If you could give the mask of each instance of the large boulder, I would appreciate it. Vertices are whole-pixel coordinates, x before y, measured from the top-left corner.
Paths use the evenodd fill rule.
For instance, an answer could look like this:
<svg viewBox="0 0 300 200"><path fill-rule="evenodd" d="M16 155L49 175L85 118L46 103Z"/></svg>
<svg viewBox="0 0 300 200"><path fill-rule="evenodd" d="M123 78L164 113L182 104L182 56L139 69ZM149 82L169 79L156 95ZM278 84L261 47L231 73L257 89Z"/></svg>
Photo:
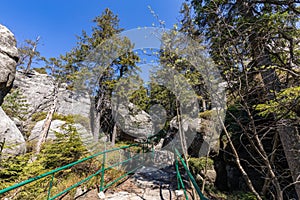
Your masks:
<svg viewBox="0 0 300 200"><path fill-rule="evenodd" d="M2 109L0 106L0 146L3 146L2 156L5 157L12 155L18 155L22 154L26 152L26 146L24 137L16 126L14 122L8 117Z"/></svg>
<svg viewBox="0 0 300 200"><path fill-rule="evenodd" d="M205 156L208 152L213 153L219 153L220 144L219 140L220 136L219 124L212 116L204 117L200 116L196 118L188 118L182 117L182 130L185 134L187 138L188 148L189 154L194 157L198 157ZM170 129L173 135L178 134L178 124L177 117L174 117L170 122Z"/></svg>
<svg viewBox="0 0 300 200"><path fill-rule="evenodd" d="M118 108L115 115L116 116L115 118L117 125L121 131L120 136L126 139L145 139L150 136L154 133L154 129L152 121L150 115L135 105L131 103L129 103L126 105L122 104L118 105Z"/></svg>
<svg viewBox="0 0 300 200"><path fill-rule="evenodd" d="M16 69L16 65L18 61L18 51L16 47L16 41L14 36L11 31L10 31L4 26L0 24L0 105L3 103L3 99L7 93L8 93L12 86L15 77Z"/></svg>
<svg viewBox="0 0 300 200"><path fill-rule="evenodd" d="M14 87L20 89L21 93L25 98L29 107L28 109L29 115L40 112L45 112L49 111L53 103L54 97L54 91L55 83L53 78L46 74L41 74L33 70L29 73L25 74L21 72L17 72L16 79L14 83ZM64 115L80 115L89 119L90 115L90 99L87 94L79 93L72 91L66 89L65 85L61 84L65 87L60 87L58 91L58 104L57 113Z"/></svg>

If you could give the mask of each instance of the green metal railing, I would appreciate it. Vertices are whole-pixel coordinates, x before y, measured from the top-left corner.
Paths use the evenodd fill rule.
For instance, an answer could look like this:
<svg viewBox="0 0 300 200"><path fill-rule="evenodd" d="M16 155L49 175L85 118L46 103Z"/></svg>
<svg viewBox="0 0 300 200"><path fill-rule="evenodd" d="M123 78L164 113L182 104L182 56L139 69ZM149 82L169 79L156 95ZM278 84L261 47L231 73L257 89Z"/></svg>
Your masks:
<svg viewBox="0 0 300 200"><path fill-rule="evenodd" d="M188 198L181 175L180 174L178 164L178 159L181 162L185 170L197 193L201 200L208 200L202 193L193 176L189 170L184 160L181 156L181 155L177 149L176 148L174 149L176 157L175 164L177 174L178 184L178 189L180 189L180 187L183 189L185 196L186 199L188 200Z"/></svg>
<svg viewBox="0 0 300 200"><path fill-rule="evenodd" d="M113 168L139 158L145 159L146 148L148 151L151 144L151 157L154 157L155 152L154 151L153 144L152 140L148 138L146 142L141 144L133 144L129 145L111 149L101 152L92 155L77 161L40 175L29 179L11 186L4 189L0 190L0 195L34 182L46 177L51 176L47 193L47 200L52 200L57 198L65 194L73 189L90 180L94 177L101 175L99 186L100 192L103 191L124 178L125 177L134 172L139 168L142 167L141 163L133 169L105 185L104 180L105 171L109 170ZM92 159L97 157L102 155L102 163L100 169L91 175L85 178L69 187L58 193L52 196L51 195L51 190L53 186L54 179L54 175L59 172L66 170L74 166ZM184 160L178 150L174 147L175 158L175 168L177 177L178 185L178 190L183 189L186 200L188 200L188 195L181 175L179 169L179 161L180 161L185 170L197 193L201 200L208 200L202 193L193 176L189 170ZM142 144L142 152L143 156L140 156L140 154L137 154L125 160L116 163L107 167L105 165L108 153L116 151L128 149L132 147L140 146Z"/></svg>
<svg viewBox="0 0 300 200"><path fill-rule="evenodd" d="M128 175L132 173L142 166L139 166L121 176L114 180L104 185L104 177L105 171L106 171L113 168L114 167L124 164L135 159L139 158L140 155L138 154L120 162L118 162L108 167L105 167L105 163L107 154L111 152L128 149L135 146L139 146L139 144L132 144L130 145L124 146L117 148L111 149L101 152L92 155L77 161L64 166L58 168L35 177L24 181L14 185L1 190L0 191L0 195L21 187L46 177L51 176L48 189L47 200L52 200L63 195L64 194L86 182L95 177L101 174L100 188L100 192L106 189L115 183L119 181ZM53 186L54 176L57 173L70 168L74 166L92 159L97 157L103 155L103 159L101 169L99 170L95 173L76 183L55 195L51 197L51 190ZM144 147L144 143L143 146L143 152L145 152Z"/></svg>

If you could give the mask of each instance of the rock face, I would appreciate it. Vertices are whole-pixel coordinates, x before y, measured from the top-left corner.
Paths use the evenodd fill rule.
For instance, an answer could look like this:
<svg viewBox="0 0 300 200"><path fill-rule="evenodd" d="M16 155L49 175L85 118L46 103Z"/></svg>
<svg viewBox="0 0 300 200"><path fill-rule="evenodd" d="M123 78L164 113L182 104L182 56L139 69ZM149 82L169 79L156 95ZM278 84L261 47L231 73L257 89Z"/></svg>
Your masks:
<svg viewBox="0 0 300 200"><path fill-rule="evenodd" d="M13 34L5 27L0 24L0 105L1 105L6 94L8 93L12 86L13 81L14 81L16 70L16 65L18 61L18 51L16 47L16 41Z"/></svg>
<svg viewBox="0 0 300 200"><path fill-rule="evenodd" d="M199 117L198 118L192 119L182 119L182 126L186 136L192 135L195 137L191 138L188 138L187 141L189 144L188 149L189 147L189 154L194 157L205 156L209 150L211 152L218 153L219 151L219 141L220 133L218 129L218 124L214 122L214 121L210 119L206 119ZM173 132L178 132L178 124L177 119L175 116L170 122L170 127Z"/></svg>
<svg viewBox="0 0 300 200"><path fill-rule="evenodd" d="M0 144L4 144L4 148L2 152L2 157L6 157L10 155L18 155L22 154L26 152L26 148L25 141L23 136L15 124L5 113L0 106Z"/></svg>
<svg viewBox="0 0 300 200"><path fill-rule="evenodd" d="M18 61L18 51L16 47L16 41L13 34L5 27L0 24L0 105L3 103L3 99L7 93L8 93L12 86L13 82L15 78L16 69L16 65ZM5 157L12 155L18 155L26 152L26 148L25 141L21 133L18 129L15 124L5 113L0 106L0 146L2 150L3 147L2 156Z"/></svg>
<svg viewBox="0 0 300 200"><path fill-rule="evenodd" d="M135 139L136 138L142 138L144 139L152 135L154 131L153 128L153 124L150 115L133 104L129 103L128 105L119 105L116 120L118 127L122 130L121 137L124 136L124 137L128 136L127 140L128 139L131 138Z"/></svg>
<svg viewBox="0 0 300 200"><path fill-rule="evenodd" d="M55 132L64 133L66 133L66 130L63 129L64 125L66 125L66 122L61 120L53 120L50 127L46 140L52 140L56 139L56 137ZM76 129L84 145L88 146L93 137L91 133L87 130L80 124L71 124L72 127ZM41 136L40 133L41 131L45 120L44 120L37 122L33 129L32 130L30 135L28 139L30 140L28 141L38 141L39 137Z"/></svg>
<svg viewBox="0 0 300 200"><path fill-rule="evenodd" d="M54 88L55 84L53 78L45 74L40 74L34 71L30 74L24 74L20 72L17 72L16 79L14 83L14 87L19 89L26 100L29 106L29 114L41 112L47 112L50 108L53 103L54 93ZM58 93L58 104L57 113L65 115L70 115L68 114L76 115L80 115L84 117L89 118L90 114L90 99L88 95L84 94L78 94L67 89L63 87L60 87Z"/></svg>

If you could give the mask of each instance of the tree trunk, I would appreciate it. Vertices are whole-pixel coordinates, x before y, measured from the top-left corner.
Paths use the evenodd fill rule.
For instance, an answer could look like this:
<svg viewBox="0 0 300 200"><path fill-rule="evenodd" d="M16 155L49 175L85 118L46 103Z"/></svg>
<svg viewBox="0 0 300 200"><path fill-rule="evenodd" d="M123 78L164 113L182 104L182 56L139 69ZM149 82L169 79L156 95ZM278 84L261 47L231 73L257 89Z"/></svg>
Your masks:
<svg viewBox="0 0 300 200"><path fill-rule="evenodd" d="M33 47L31 51L32 51L32 54L29 55L29 60L27 64L26 71L25 69L25 74L28 73L31 67L33 58L34 58L36 49L40 38L40 37L39 35L36 39L36 41L34 43Z"/></svg>
<svg viewBox="0 0 300 200"><path fill-rule="evenodd" d="M270 161L272 165L274 165L275 155L276 149L278 148L279 138L278 133L276 133L275 136L273 144L272 151L273 152L270 158ZM269 189L271 179L270 178L270 174L268 173L263 185L262 190L262 194L265 196L267 193L268 187Z"/></svg>
<svg viewBox="0 0 300 200"><path fill-rule="evenodd" d="M177 99L176 100L176 108L177 114L178 128L180 139L181 146L184 157L187 162L187 148L185 135L183 130L182 129L182 123L181 114L179 106L179 103Z"/></svg>
<svg viewBox="0 0 300 200"><path fill-rule="evenodd" d="M176 110L177 114L178 128L180 139L181 146L183 155L184 155L184 159L186 163L188 170L190 170L189 166L188 157L188 148L187 146L185 134L183 130L182 123L181 112L179 102L176 98ZM192 180L189 180L191 188L193 193L193 197L195 198L197 197L195 188L194 187L191 181Z"/></svg>
<svg viewBox="0 0 300 200"><path fill-rule="evenodd" d="M116 117L118 114L119 108L120 102L121 104L119 96L117 94L117 99L115 111L114 109L113 106L111 106L112 110L114 110L114 111L111 111L116 114L112 114L116 116L112 118L114 118L114 123L111 139L111 143L113 147L115 144L116 139L117 135L117 117Z"/></svg>
<svg viewBox="0 0 300 200"><path fill-rule="evenodd" d="M51 124L54 113L56 112L58 100L58 84L56 84L54 88L54 97L53 104L51 108L48 112L44 123L42 128L41 135L39 138L37 145L36 144L35 157L33 158L33 162L36 158L36 155L40 154L41 148L47 137Z"/></svg>
<svg viewBox="0 0 300 200"><path fill-rule="evenodd" d="M275 70L276 69L269 68L269 66L273 64L272 63L271 59L268 53L265 49L265 46L262 46L266 43L263 40L259 42L254 38L252 38L252 42L251 43L253 51L253 59L256 61L257 67L261 68L261 71L260 71L264 86L265 93L267 98L266 101L271 100L275 98L275 92L278 92L280 89L280 82ZM254 136L255 137L253 137L256 142L258 146L257 146L259 150L262 155L262 158L268 170L268 175L269 175L274 186L276 191L276 198L279 200L283 200L282 191L282 189L278 179L276 175L266 152L262 143L255 130ZM254 131L255 129L255 123L253 117L254 116L251 116L251 120L253 125ZM259 35L255 34L254 33L253 37L259 37ZM248 111L250 115L249 108L248 110Z"/></svg>
<svg viewBox="0 0 300 200"><path fill-rule="evenodd" d="M113 129L111 141L111 145L114 146L115 144L117 133L117 126L115 122Z"/></svg>
<svg viewBox="0 0 300 200"><path fill-rule="evenodd" d="M98 99L96 104L94 104L93 109L94 107L94 112L93 129L93 134L94 140L96 143L99 139L99 136L101 128L101 124L102 110L104 108L100 107L102 106L102 102L104 98L103 94L101 95L100 95Z"/></svg>
<svg viewBox="0 0 300 200"><path fill-rule="evenodd" d="M294 183L297 181L300 181L300 136L297 127L293 126L291 121L289 120L281 120L279 123L278 127L278 131L283 147L285 154ZM300 182L297 184L295 184L295 189L298 197L300 200Z"/></svg>
<svg viewBox="0 0 300 200"><path fill-rule="evenodd" d="M93 135L94 141L97 142L99 140L100 126L101 113L96 111L95 112L94 124L93 128L94 126Z"/></svg>
<svg viewBox="0 0 300 200"><path fill-rule="evenodd" d="M207 110L207 106L206 108L207 104L206 106L206 101L203 97L202 102L203 112Z"/></svg>

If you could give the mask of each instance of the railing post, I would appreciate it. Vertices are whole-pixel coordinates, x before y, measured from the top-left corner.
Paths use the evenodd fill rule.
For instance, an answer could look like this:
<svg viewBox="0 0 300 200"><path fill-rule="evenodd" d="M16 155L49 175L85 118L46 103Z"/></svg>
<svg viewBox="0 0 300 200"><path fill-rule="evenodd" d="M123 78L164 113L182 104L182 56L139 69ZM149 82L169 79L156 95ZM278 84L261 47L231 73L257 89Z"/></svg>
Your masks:
<svg viewBox="0 0 300 200"><path fill-rule="evenodd" d="M50 199L51 191L53 184L54 176L54 172L51 177L51 180L50 180L48 192L47 199L48 200Z"/></svg>
<svg viewBox="0 0 300 200"><path fill-rule="evenodd" d="M180 188L182 188L184 192L185 198L187 200L188 200L188 197L184 184L179 171L179 166L178 168L179 164L177 158L177 157L175 154L176 158L175 164L177 177L178 183L178 190L180 190ZM180 186L181 184L181 187Z"/></svg>
<svg viewBox="0 0 300 200"><path fill-rule="evenodd" d="M177 187L179 191L180 189L180 181L179 178L180 180L179 175L180 177L178 165L177 155L175 161L175 166L177 178Z"/></svg>
<svg viewBox="0 0 300 200"><path fill-rule="evenodd" d="M102 167L101 174L100 192L102 192L104 187L103 188L104 182L104 178L105 168L106 154L105 152L103 155Z"/></svg>
<svg viewBox="0 0 300 200"><path fill-rule="evenodd" d="M197 183L193 176L189 170L186 164L184 159L182 158L177 149L175 149L175 154L176 152L177 156L182 164L184 168L187 173L190 180L194 186L194 189L195 187L197 193L201 200L208 200L202 193L198 185L197 184Z"/></svg>

